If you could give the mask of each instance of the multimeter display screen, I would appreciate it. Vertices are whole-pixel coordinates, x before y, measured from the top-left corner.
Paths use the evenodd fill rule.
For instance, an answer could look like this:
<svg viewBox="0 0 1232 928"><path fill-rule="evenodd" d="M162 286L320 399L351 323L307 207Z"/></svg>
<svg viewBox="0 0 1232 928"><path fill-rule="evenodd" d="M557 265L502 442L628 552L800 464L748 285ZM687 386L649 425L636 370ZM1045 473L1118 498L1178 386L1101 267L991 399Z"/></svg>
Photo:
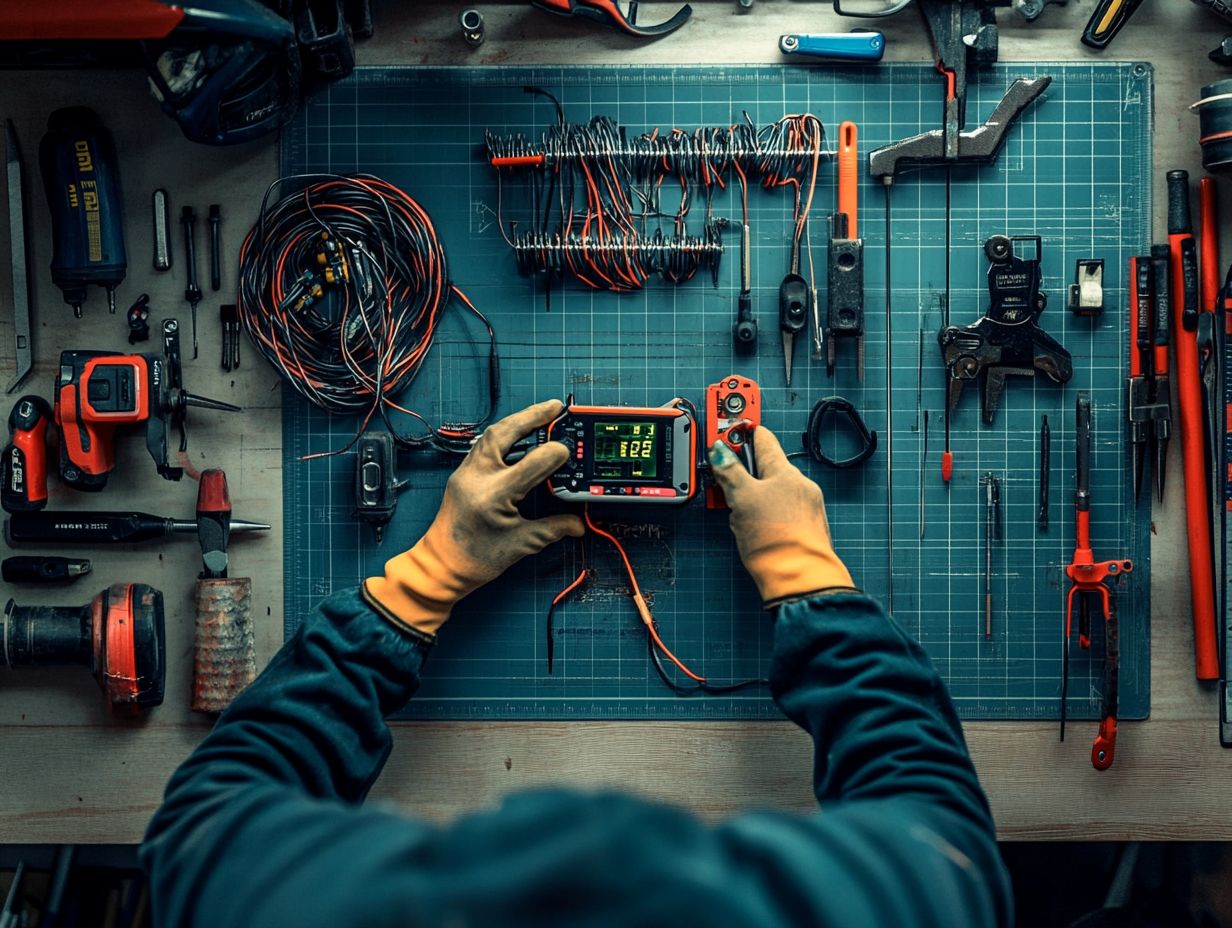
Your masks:
<svg viewBox="0 0 1232 928"><path fill-rule="evenodd" d="M658 444L659 440L658 423L651 421L622 421L618 422L595 422L594 427L592 457L595 477L603 479L624 478L657 478L659 454Z"/></svg>

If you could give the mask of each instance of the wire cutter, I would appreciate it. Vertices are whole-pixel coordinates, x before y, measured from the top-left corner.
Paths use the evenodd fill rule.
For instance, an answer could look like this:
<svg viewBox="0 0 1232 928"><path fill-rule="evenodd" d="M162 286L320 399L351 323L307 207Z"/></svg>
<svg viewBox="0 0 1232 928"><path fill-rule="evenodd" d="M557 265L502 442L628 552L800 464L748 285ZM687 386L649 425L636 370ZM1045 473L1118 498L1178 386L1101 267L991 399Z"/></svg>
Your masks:
<svg viewBox="0 0 1232 928"><path fill-rule="evenodd" d="M1098 604L1105 620L1104 682L1099 729L1091 751L1091 761L1096 770L1104 770L1111 766L1114 758L1117 729L1119 658L1119 630L1112 584L1123 574L1133 571L1132 560L1124 559L1095 562L1090 537L1091 416L1092 412L1090 393L1079 390L1076 405L1076 541L1072 560L1065 570L1072 584L1067 595L1060 705L1060 738L1064 741L1069 663L1069 647L1074 609L1078 605L1079 643L1084 651L1091 647L1091 617L1093 604Z"/></svg>
<svg viewBox="0 0 1232 928"><path fill-rule="evenodd" d="M532 0L535 7L560 15L586 18L617 29L629 35L641 38L655 38L665 36L679 29L690 17L693 9L686 3L668 20L658 24L645 26L636 24L638 8L637 0L631 0L623 4L617 0Z"/></svg>
<svg viewBox="0 0 1232 928"><path fill-rule="evenodd" d="M1161 501L1164 493L1167 447L1171 432L1170 389L1167 352L1169 333L1169 309L1167 248L1163 245L1163 254L1155 257L1135 256L1130 258L1130 331L1131 335L1128 415L1133 456L1133 475L1135 499L1140 496L1149 448L1157 493Z"/></svg>

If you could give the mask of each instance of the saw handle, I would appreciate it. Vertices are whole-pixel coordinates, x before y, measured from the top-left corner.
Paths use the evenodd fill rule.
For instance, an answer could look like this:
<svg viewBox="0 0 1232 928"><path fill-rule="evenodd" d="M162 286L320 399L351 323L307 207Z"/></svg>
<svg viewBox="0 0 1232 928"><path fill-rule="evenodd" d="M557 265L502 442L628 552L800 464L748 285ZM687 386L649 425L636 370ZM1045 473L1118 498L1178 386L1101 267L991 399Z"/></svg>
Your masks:
<svg viewBox="0 0 1232 928"><path fill-rule="evenodd" d="M840 123L837 160L838 164L838 212L847 215L847 239L859 239L857 220L858 204L859 164L857 139L858 133L856 123L849 121Z"/></svg>

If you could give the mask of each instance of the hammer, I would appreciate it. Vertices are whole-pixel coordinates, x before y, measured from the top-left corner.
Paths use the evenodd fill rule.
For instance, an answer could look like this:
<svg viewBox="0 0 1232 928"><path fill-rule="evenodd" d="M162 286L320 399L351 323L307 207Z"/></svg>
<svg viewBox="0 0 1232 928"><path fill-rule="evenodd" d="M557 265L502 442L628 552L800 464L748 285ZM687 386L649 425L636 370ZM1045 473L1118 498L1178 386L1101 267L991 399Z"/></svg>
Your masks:
<svg viewBox="0 0 1232 928"><path fill-rule="evenodd" d="M196 511L197 532L202 554L203 569L195 588L196 612L191 710L209 713L221 712L256 675L256 667L251 609L251 579L228 577L229 561L228 547L231 528L231 505L225 473L220 469L208 469L201 474Z"/></svg>

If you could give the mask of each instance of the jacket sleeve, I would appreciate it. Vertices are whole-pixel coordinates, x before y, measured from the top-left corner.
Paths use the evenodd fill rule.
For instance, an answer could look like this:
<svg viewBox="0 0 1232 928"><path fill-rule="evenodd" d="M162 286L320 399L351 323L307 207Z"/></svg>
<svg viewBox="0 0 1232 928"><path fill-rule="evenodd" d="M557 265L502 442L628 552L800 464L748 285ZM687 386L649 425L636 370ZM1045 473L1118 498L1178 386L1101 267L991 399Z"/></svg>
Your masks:
<svg viewBox="0 0 1232 928"><path fill-rule="evenodd" d="M1009 924L1009 891L987 808L942 684L920 649L865 595L835 592L779 607L771 679L782 710L812 733L816 746L816 792L826 806L818 817L750 813L712 827L681 811L624 795L586 795L561 791L523 793L441 829L378 807L357 808L388 755L391 737L382 718L410 697L429 646L376 617L353 592L326 599L252 686L234 702L202 745L174 775L141 852L149 875L156 923L181 926L400 926L454 924L596 925L659 924L978 926Z"/></svg>

